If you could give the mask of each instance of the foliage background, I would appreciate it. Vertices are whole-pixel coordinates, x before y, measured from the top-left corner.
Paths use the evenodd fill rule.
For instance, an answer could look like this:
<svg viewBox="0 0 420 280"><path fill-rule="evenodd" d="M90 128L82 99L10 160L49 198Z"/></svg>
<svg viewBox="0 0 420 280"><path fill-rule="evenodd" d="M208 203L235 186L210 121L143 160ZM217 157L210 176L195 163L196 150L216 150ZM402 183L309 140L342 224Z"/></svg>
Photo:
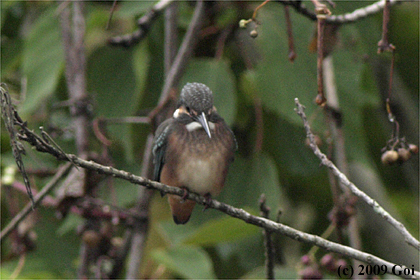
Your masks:
<svg viewBox="0 0 420 280"><path fill-rule="evenodd" d="M333 205L326 171L305 144L305 134L300 120L294 112L294 98L298 97L312 119L312 127L323 140L322 150L328 151L328 132L323 113L313 102L316 95L316 55L307 50L316 28L313 22L291 10L297 58L293 64L287 60L287 42L283 6L277 3L269 3L257 13L259 37L253 39L247 34L251 31L237 28L240 18L250 18L257 2L211 2L211 18L206 20L195 53L180 83L180 88L187 82L203 82L214 91L216 107L238 137L239 150L229 173L225 189L217 200L258 213L258 197L265 192L274 220L277 208L282 210L281 222L301 230L320 235L330 224L327 216ZM380 13L341 28L333 55L333 60L340 105L343 113L346 153L352 181L402 221L415 236L419 236L419 164L417 155L403 165L383 166L380 161L381 149L390 137L392 127L387 118L384 102L388 87L390 55L377 55L377 43L381 37L382 17ZM66 152L76 153L68 108L54 108L56 104L67 99L64 71L65 61L58 18L59 4L54 2L1 1L1 81L7 83L13 96L19 101L17 109L33 130L43 125ZM135 20L155 3L146 1L122 1L118 6L109 29L105 29L109 16L111 2L86 2L86 38L88 92L94 99L94 116L107 118L143 115L155 106L163 84L163 16L159 17L144 40L133 48L125 49L107 45L107 38L135 31ZM164 277L199 278L261 277L265 254L260 230L211 210L202 213L199 205L188 224L182 227L173 225L165 198L155 195L151 207L151 221L141 277L150 277L161 264L165 267ZM392 99L393 111L400 123L401 133L410 142L419 146L419 2L405 2L391 8L390 42L397 47L395 80ZM29 253L19 278L75 278L81 240L76 231L83 219L72 213L62 220L56 219L54 209L40 207L36 213L36 249ZM392 262L418 266L418 254L385 222L360 202L357 215L364 249ZM141 159L149 126L142 124L108 126L111 141L110 153L117 168L140 174ZM296 277L296 268L301 256L309 250L308 246L276 235L275 239L278 255L277 278ZM114 192L104 183L98 196L112 203L115 194L118 205L129 208L134 205L138 187L122 181L114 181ZM28 201L27 196L2 183L1 227L11 220L7 194L17 195L19 209ZM54 169L58 164L54 158L28 150L24 162L27 169ZM1 149L2 178L6 167L15 167L6 131L2 122ZM190 2L179 2L179 30L181 35L185 32L194 8ZM333 14L349 12L374 2L337 1ZM17 258L2 262L1 278L8 278L17 265ZM232 28L220 57L216 57L220 33L227 28ZM263 144L261 149L255 147L258 129L263 127ZM32 177L35 189L41 189L48 179ZM8 255L10 248L7 239L2 245L2 260ZM256 122L256 110L261 103L263 122ZM98 143L92 138L91 150L101 152ZM21 181L21 176L16 174L15 179ZM116 235L124 231L120 227Z"/></svg>

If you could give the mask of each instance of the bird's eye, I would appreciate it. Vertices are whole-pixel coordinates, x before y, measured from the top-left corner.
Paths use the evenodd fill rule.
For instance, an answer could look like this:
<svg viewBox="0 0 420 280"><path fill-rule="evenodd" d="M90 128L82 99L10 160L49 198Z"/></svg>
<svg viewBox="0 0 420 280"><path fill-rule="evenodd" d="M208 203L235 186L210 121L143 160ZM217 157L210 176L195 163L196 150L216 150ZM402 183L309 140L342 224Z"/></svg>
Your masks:
<svg viewBox="0 0 420 280"><path fill-rule="evenodd" d="M190 112L190 107L186 107L186 110L189 114Z"/></svg>

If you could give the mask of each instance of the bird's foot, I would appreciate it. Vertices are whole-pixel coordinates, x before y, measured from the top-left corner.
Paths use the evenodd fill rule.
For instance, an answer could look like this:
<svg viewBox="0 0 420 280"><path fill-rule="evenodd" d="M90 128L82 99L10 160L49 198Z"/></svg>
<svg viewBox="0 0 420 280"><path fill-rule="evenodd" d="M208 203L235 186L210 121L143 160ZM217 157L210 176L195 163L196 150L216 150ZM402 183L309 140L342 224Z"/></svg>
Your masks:
<svg viewBox="0 0 420 280"><path fill-rule="evenodd" d="M203 211L207 210L209 208L212 201L212 198L210 193L206 193L204 196L205 200L204 207Z"/></svg>
<svg viewBox="0 0 420 280"><path fill-rule="evenodd" d="M188 197L189 193L188 189L187 189L183 187L182 189L183 191L183 195L181 197L181 203L184 203L185 201Z"/></svg>

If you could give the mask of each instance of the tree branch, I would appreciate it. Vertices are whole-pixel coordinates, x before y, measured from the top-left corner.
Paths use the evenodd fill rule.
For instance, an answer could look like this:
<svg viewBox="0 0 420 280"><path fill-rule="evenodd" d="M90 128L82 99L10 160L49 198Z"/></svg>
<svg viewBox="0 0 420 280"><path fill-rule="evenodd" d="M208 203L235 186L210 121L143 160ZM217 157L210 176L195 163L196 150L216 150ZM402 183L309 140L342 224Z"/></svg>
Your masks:
<svg viewBox="0 0 420 280"><path fill-rule="evenodd" d="M326 23L333 23L340 24L353 23L359 20L371 15L379 12L383 10L385 5L385 0L381 0L365 7L357 9L352 12L341 15L331 15L326 18ZM284 5L288 5L294 7L295 11L299 13L313 21L317 20L317 17L315 13L307 9L300 1L292 0L275 0ZM402 2L402 0L390 0L390 5L393 5L399 2Z"/></svg>
<svg viewBox="0 0 420 280"><path fill-rule="evenodd" d="M341 24L348 23L353 23L368 16L372 15L379 12L383 10L385 6L386 0L381 0L370 5L356 10L350 13L348 13L341 15L333 15L327 18L327 23L337 23ZM402 0L389 0L389 4L390 6L396 4L400 2L402 2Z"/></svg>
<svg viewBox="0 0 420 280"><path fill-rule="evenodd" d="M400 232L404 237L407 243L412 246L419 250L420 250L420 242L413 237L408 231L403 224L398 221L394 218L381 206L375 200L371 198L365 193L359 189L352 183L348 179L327 157L326 155L322 153L316 144L314 136L312 133L304 111L304 106L300 104L298 99L296 97L295 102L297 109L294 109L301 118L302 118L307 135L310 141L310 146L316 156L321 160L321 164L329 168L333 173L340 181L340 185L345 192L347 187L355 195L364 200L367 204L373 208L374 212L378 214Z"/></svg>
<svg viewBox="0 0 420 280"><path fill-rule="evenodd" d="M34 207L40 204L50 191L56 186L58 182L70 169L72 163L67 163L61 167L54 176L44 188L35 196L34 201ZM11 221L1 232L0 237L0 242L5 238L17 227L19 223L25 219L28 214L32 212L32 204L28 203Z"/></svg>
<svg viewBox="0 0 420 280"><path fill-rule="evenodd" d="M193 200L202 205L215 209L235 218L240 219L247 223L252 224L270 231L279 233L297 241L311 244L332 252L336 253L365 262L372 265L386 265L388 274L393 272L392 268L396 272L401 272L407 267L403 265L400 266L382 259L371 254L365 253L356 249L333 242L329 241L318 236L306 233L300 231L280 223L277 223L268 219L252 215L246 211L212 199L210 202L203 196L190 192L188 199ZM166 194L172 194L180 196L184 196L184 191L180 188L168 186L142 177L136 176L128 172L114 168L110 166L104 166L97 163L79 158L72 154L65 154L64 156L57 152L55 147L48 144L44 140L29 129L25 129L20 138L28 142L40 151L50 153L62 160L71 161L77 166L103 174L126 180L134 184L141 185L149 189L154 189ZM306 121L306 117L303 111L303 106L296 100L298 108L298 112L305 121L305 128L309 129L308 135L311 139L311 145L318 149L318 153L322 155L323 164L327 159L319 150L313 142L314 138ZM342 174L332 164L334 173L338 173L344 185L349 186L347 178ZM375 211L379 211L383 214L384 210L375 202L374 207ZM412 279L412 275L400 275L405 278ZM415 271L414 276L420 278L420 272ZM356 188L360 194L360 191L355 186L350 183L352 189ZM387 220L394 219L388 215Z"/></svg>
<svg viewBox="0 0 420 280"><path fill-rule="evenodd" d="M188 61L196 44L198 32L202 25L203 19L204 18L205 4L203 0L197 0L196 6L191 22L185 35L181 46L174 60L169 72L166 77L159 103L162 103L167 97L172 88L177 87L180 79L185 70Z"/></svg>
<svg viewBox="0 0 420 280"><path fill-rule="evenodd" d="M155 20L168 5L174 1L172 0L162 0L154 5L152 9L140 18L137 21L138 30L137 30L131 34L120 36L114 37L109 39L109 44L116 46L130 47L140 42L144 38L145 38L149 31L152 24Z"/></svg>
<svg viewBox="0 0 420 280"><path fill-rule="evenodd" d="M266 272L266 279L275 279L274 270L274 261L275 253L273 245L271 231L263 228L263 232L265 248L266 262L265 260ZM269 217L270 208L266 205L266 198L264 194L262 194L259 201L260 207L260 212L261 216L268 219Z"/></svg>

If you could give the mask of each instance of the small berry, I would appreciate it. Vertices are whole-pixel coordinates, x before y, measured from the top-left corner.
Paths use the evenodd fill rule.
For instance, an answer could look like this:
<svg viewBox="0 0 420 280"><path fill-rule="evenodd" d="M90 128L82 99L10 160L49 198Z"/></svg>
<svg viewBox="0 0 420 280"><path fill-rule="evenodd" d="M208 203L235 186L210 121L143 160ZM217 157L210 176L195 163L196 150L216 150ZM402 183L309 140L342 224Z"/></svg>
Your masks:
<svg viewBox="0 0 420 280"><path fill-rule="evenodd" d="M398 160L399 155L397 154L399 153L394 150L389 150L385 152L384 152L381 157L381 160L384 165L390 165L394 163Z"/></svg>
<svg viewBox="0 0 420 280"><path fill-rule="evenodd" d="M309 256L307 255L303 255L301 258L301 263L306 266L310 264L311 262L311 260Z"/></svg>
<svg viewBox="0 0 420 280"><path fill-rule="evenodd" d="M323 275L322 274L317 268L310 266L307 267L302 270L298 272L301 277L300 279L323 279Z"/></svg>
<svg viewBox="0 0 420 280"><path fill-rule="evenodd" d="M86 230L82 235L82 240L85 242L88 247L92 248L96 247L99 243L101 239L101 237L99 233L93 230Z"/></svg>
<svg viewBox="0 0 420 280"><path fill-rule="evenodd" d="M336 263L333 255L331 254L327 254L323 256L320 261L320 265L324 267L328 270L331 271L335 271L336 269Z"/></svg>
<svg viewBox="0 0 420 280"><path fill-rule="evenodd" d="M347 267L347 263L346 260L342 259L338 259L336 262L336 266L337 268L341 267L339 268L343 268Z"/></svg>
<svg viewBox="0 0 420 280"><path fill-rule="evenodd" d="M239 21L239 27L243 29L246 28L247 24L248 24L248 20L242 19Z"/></svg>
<svg viewBox="0 0 420 280"><path fill-rule="evenodd" d="M400 148L396 151L398 151L399 160L402 162L404 162L410 159L411 155L410 151L404 148Z"/></svg>
<svg viewBox="0 0 420 280"><path fill-rule="evenodd" d="M419 151L419 150L418 146L413 144L409 144L408 147L409 151L413 154L417 154Z"/></svg>
<svg viewBox="0 0 420 280"><path fill-rule="evenodd" d="M255 29L250 32L250 36L253 38L256 38L258 35L257 29L256 31Z"/></svg>
<svg viewBox="0 0 420 280"><path fill-rule="evenodd" d="M327 100L326 99L323 95L319 94L317 94L315 101L316 104L320 106L324 106L325 105Z"/></svg>

